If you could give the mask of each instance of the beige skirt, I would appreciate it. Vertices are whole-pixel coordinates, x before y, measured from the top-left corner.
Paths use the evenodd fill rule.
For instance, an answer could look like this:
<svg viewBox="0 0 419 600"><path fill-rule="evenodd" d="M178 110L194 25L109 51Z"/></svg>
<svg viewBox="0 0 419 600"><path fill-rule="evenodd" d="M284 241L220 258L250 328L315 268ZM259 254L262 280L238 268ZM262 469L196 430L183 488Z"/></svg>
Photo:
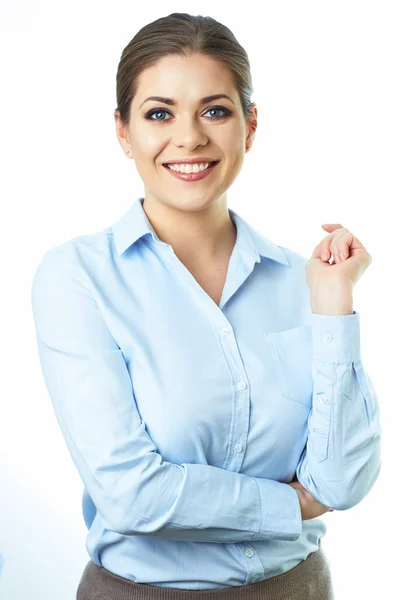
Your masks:
<svg viewBox="0 0 419 600"><path fill-rule="evenodd" d="M77 591L76 600L335 600L330 570L326 555L320 546L318 550L312 553L298 565L284 573L261 582L226 588L204 589L193 590L178 588L171 588L134 582L114 574L90 560L83 571Z"/></svg>

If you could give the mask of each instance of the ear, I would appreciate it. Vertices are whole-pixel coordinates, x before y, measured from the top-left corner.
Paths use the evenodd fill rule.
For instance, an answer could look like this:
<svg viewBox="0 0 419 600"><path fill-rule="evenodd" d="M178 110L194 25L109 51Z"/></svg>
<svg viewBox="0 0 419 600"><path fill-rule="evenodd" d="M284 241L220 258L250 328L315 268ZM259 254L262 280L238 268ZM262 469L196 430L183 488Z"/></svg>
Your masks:
<svg viewBox="0 0 419 600"><path fill-rule="evenodd" d="M247 117L246 122L247 127L246 144L246 152L249 151L253 144L257 127L257 108L255 103L252 103L251 108L253 114L251 117Z"/></svg>
<svg viewBox="0 0 419 600"><path fill-rule="evenodd" d="M120 111L115 109L114 114L115 124L116 130L116 134L119 142L125 154L127 154L130 150L130 145L128 133L126 126L121 122L120 117Z"/></svg>

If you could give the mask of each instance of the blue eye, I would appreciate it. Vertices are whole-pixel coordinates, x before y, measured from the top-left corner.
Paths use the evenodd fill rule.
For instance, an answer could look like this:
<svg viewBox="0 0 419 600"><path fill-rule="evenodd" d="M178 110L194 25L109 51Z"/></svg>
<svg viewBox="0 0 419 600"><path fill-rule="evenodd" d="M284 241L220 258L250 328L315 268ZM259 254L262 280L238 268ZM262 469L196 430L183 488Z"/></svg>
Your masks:
<svg viewBox="0 0 419 600"><path fill-rule="evenodd" d="M157 108L148 112L144 117L148 120L164 122L168 119L156 119L151 117L156 114L171 114L170 112L162 108ZM221 107L213 107L209 108L206 112L215 111L223 111L224 113L223 115L214 117L208 117L212 120L217 120L227 118L231 114L232 114L230 110L226 108L219 106Z"/></svg>

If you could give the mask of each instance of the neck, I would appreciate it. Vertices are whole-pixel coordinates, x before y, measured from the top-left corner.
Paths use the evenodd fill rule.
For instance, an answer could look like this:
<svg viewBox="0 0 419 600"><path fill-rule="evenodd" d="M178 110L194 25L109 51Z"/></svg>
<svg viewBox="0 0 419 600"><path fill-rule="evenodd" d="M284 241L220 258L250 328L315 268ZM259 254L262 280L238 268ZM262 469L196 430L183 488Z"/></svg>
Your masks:
<svg viewBox="0 0 419 600"><path fill-rule="evenodd" d="M157 201L146 199L143 202L143 208L146 215L160 240L171 245L175 253L180 259L187 258L197 263L216 260L231 252L236 241L236 228L225 203L215 203L203 210L197 211L184 211Z"/></svg>

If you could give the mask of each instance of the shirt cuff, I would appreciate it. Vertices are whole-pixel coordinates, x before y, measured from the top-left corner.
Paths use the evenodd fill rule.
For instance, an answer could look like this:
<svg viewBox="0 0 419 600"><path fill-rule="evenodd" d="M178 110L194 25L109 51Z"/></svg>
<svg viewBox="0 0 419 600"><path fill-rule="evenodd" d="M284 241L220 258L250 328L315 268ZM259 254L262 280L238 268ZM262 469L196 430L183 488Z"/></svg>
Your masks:
<svg viewBox="0 0 419 600"><path fill-rule="evenodd" d="M254 478L258 485L261 500L260 517L260 526L258 534L252 540L280 539L288 541L294 541L298 539L302 531L302 517L299 498L297 491L291 486L287 484L273 480L262 478Z"/></svg>
<svg viewBox="0 0 419 600"><path fill-rule="evenodd" d="M352 315L327 315L311 313L311 325L313 348L313 360L332 362L352 362L361 360L360 343L360 317L359 312L354 311Z"/></svg>

